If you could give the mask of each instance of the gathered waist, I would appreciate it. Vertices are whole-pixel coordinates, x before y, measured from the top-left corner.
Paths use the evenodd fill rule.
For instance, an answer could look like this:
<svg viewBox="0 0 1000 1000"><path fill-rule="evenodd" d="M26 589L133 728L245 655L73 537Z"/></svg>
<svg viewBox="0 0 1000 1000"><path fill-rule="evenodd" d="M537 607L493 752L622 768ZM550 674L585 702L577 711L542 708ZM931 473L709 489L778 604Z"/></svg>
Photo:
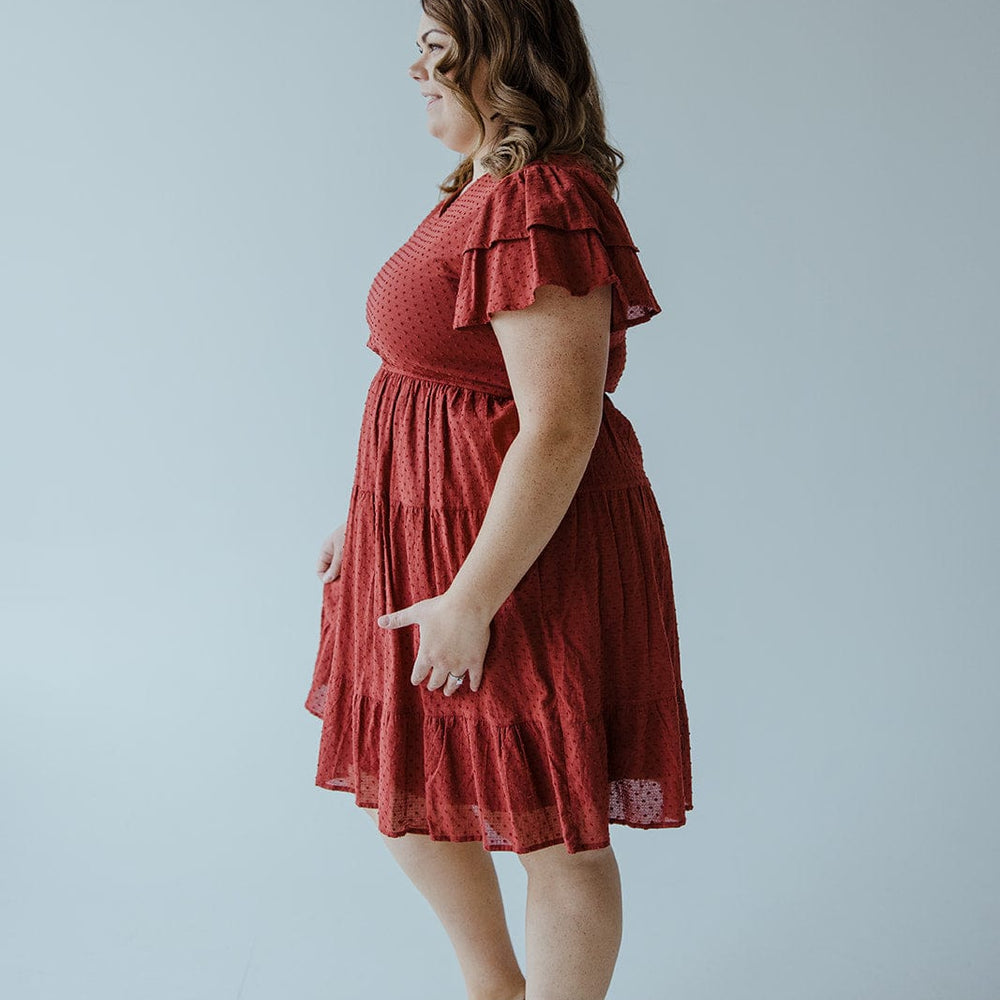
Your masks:
<svg viewBox="0 0 1000 1000"><path fill-rule="evenodd" d="M391 364L383 359L376 376L380 374L394 376L448 389L480 393L502 399L512 400L513 396L510 384L499 385L483 382L469 378L457 379L450 377L446 380L415 371L407 370Z"/></svg>
<svg viewBox="0 0 1000 1000"><path fill-rule="evenodd" d="M504 457L519 430L518 410L512 397L502 397L486 391L425 378L382 365L373 378L366 403L359 444L358 485L364 491L391 497L394 501L413 506L435 506L440 502L459 507L483 507L491 494ZM648 484L639 442L630 422L605 393L600 429L578 490L610 491Z"/></svg>

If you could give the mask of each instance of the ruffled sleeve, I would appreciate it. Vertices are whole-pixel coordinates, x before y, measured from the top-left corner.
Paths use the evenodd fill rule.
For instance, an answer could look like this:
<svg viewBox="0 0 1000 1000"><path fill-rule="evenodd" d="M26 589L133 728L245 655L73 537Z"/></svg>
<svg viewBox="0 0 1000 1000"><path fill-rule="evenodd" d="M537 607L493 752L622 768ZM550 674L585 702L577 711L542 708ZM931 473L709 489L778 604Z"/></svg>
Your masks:
<svg viewBox="0 0 1000 1000"><path fill-rule="evenodd" d="M472 222L462 255L453 326L457 330L488 326L493 312L523 308L533 303L535 289L542 285L558 285L578 296L604 284L613 284L611 332L645 322L661 311L637 256L637 252L619 208L598 174L585 166L534 162L496 182Z"/></svg>

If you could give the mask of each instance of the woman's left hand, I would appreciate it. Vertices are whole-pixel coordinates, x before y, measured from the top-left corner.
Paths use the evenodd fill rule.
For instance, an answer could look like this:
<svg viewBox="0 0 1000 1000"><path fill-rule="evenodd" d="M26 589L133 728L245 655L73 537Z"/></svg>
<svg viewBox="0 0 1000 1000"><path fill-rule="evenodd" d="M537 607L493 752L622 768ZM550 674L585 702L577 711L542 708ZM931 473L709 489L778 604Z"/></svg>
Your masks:
<svg viewBox="0 0 1000 1000"><path fill-rule="evenodd" d="M483 613L445 593L381 616L376 621L380 627L392 629L415 624L420 627L418 651L411 674L411 683L418 686L430 673L429 691L444 686L444 694L449 697L460 685L450 674L460 677L467 671L472 692L478 691L482 679L485 657L491 636L490 619L484 619Z"/></svg>

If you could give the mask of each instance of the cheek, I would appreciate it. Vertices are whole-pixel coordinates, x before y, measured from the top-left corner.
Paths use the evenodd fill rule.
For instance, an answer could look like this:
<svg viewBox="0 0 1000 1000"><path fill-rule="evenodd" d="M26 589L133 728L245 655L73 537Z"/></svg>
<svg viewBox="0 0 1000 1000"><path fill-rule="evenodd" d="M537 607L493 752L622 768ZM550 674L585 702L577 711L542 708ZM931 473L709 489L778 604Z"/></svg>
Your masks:
<svg viewBox="0 0 1000 1000"><path fill-rule="evenodd" d="M472 122L468 112L456 98L449 95L444 98L442 110L454 124L467 124Z"/></svg>

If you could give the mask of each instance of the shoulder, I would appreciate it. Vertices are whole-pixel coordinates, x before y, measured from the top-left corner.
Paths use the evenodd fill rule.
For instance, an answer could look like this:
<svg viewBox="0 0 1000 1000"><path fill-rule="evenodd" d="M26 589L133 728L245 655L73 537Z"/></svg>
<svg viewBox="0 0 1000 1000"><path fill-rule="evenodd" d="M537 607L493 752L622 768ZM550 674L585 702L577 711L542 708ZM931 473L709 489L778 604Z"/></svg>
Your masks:
<svg viewBox="0 0 1000 1000"><path fill-rule="evenodd" d="M623 217L603 178L585 160L562 153L546 161L535 160L492 183L480 211L472 221L469 246L489 246L496 241L524 238L530 229L537 226L566 230L596 230L608 245L634 246Z"/></svg>
<svg viewBox="0 0 1000 1000"><path fill-rule="evenodd" d="M494 182L491 193L493 197L501 200L519 196L537 202L563 202L581 198L602 203L609 201L615 205L614 199L600 174L584 159L566 154L559 154L551 157L548 161L534 160Z"/></svg>
<svg viewBox="0 0 1000 1000"><path fill-rule="evenodd" d="M494 313L524 308L533 302L536 287L555 284L580 297L599 285L615 284L610 330L617 331L644 321L661 311L638 259L638 252L617 204L600 175L587 165L562 160L546 162L534 161L489 185L483 201L474 203L462 252L454 329L488 326Z"/></svg>
<svg viewBox="0 0 1000 1000"><path fill-rule="evenodd" d="M497 184L512 186L558 181L568 184L575 183L587 186L596 186L608 191L604 181L594 168L583 157L566 154L553 154L547 160L539 159L533 160L502 178L495 179Z"/></svg>

